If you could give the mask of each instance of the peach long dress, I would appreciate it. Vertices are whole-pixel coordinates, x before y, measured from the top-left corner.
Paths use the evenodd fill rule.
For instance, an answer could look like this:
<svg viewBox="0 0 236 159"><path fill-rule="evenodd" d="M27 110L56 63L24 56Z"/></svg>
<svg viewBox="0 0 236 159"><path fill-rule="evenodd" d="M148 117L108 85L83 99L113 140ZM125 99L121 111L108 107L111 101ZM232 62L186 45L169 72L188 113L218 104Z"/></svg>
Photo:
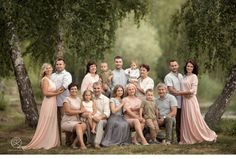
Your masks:
<svg viewBox="0 0 236 159"><path fill-rule="evenodd" d="M28 145L22 147L23 150L32 149L42 149L40 148L48 149L59 146L60 145L59 134L58 124L57 117L57 111L56 96L51 96L53 97L44 97L41 108L39 118L37 127L34 135L31 141ZM53 91L56 90L56 86L54 82L48 78L47 77L43 77L49 81L49 91Z"/></svg>
<svg viewBox="0 0 236 159"><path fill-rule="evenodd" d="M189 98L183 97L183 102L181 116L181 127L180 140L180 144L190 144L199 143L203 141L214 141L217 137L216 133L210 129L206 123L205 122L201 114L199 104L196 95L197 91L198 79L196 75L192 74L184 77L181 83L182 87L182 91L189 91L193 92L193 95Z"/></svg>

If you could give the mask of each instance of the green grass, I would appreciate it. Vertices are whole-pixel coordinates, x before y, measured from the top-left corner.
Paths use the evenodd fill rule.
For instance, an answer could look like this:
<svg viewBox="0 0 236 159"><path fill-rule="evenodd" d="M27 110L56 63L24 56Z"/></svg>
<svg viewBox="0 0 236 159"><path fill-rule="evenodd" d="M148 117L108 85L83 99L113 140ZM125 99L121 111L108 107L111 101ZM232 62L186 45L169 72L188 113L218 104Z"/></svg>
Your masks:
<svg viewBox="0 0 236 159"><path fill-rule="evenodd" d="M208 142L204 142L199 144L189 145L183 145L173 144L168 146L159 144L146 146L138 146L134 145L124 146L115 146L106 148L102 148L98 150L90 147L86 150L73 149L67 146L63 146L56 148L48 150L33 150L23 151L20 149L13 148L10 143L11 139L14 137L19 137L22 141L22 145L29 143L34 133L34 129L30 128L25 125L23 121L22 121L17 124L9 126L6 128L0 128L0 153L3 154L236 154L236 134L230 131L235 130L236 120L230 120L222 120L220 124L221 130L217 130L218 138L217 143Z"/></svg>

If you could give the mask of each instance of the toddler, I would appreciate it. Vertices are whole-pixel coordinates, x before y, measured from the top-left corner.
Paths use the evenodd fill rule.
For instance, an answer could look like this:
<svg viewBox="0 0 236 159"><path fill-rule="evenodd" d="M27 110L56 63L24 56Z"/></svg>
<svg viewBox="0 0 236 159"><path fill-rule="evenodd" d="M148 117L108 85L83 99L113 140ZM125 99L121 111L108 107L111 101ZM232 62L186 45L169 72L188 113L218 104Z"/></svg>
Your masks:
<svg viewBox="0 0 236 159"><path fill-rule="evenodd" d="M152 138L148 141L151 143L158 143L156 139L158 131L159 131L159 127L157 122L158 110L155 105L153 97L153 91L152 89L148 89L145 94L146 98L146 100L142 101L141 107L140 110L140 117L144 116L143 117L145 120L145 124L150 130L150 138Z"/></svg>
<svg viewBox="0 0 236 159"><path fill-rule="evenodd" d="M92 91L90 90L85 90L83 94L83 99L81 103L81 108L85 108L86 111L83 114L82 112L82 117L86 118L88 120L90 128L91 128L91 133L95 134L96 132L96 122L97 121L93 120L93 116L95 116L97 111L96 108L95 102L93 100L92 95Z"/></svg>
<svg viewBox="0 0 236 159"><path fill-rule="evenodd" d="M139 67L138 69L137 65L135 61L131 61L131 62L130 68L126 69L125 72L125 73L128 77L129 83L133 83L133 84L138 82L138 79L140 75Z"/></svg>
<svg viewBox="0 0 236 159"><path fill-rule="evenodd" d="M111 91L110 87L111 87L112 72L109 68L108 70L108 64L106 62L102 62L100 66L100 69L101 71L99 76L102 83L102 86L104 95L107 95L105 96L110 97Z"/></svg>

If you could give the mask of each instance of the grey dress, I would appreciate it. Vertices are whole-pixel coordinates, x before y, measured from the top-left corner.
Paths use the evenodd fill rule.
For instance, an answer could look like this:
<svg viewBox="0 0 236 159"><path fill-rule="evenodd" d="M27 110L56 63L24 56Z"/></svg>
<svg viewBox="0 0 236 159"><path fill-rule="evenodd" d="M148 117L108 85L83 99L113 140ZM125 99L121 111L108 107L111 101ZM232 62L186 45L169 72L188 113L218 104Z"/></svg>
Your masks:
<svg viewBox="0 0 236 159"><path fill-rule="evenodd" d="M108 120L104 135L104 137L101 143L102 146L122 145L127 145L131 143L131 138L130 127L127 121L123 116L122 109L116 113L111 115ZM110 98L110 103L114 103L114 104L116 107L120 105L120 101L114 98Z"/></svg>

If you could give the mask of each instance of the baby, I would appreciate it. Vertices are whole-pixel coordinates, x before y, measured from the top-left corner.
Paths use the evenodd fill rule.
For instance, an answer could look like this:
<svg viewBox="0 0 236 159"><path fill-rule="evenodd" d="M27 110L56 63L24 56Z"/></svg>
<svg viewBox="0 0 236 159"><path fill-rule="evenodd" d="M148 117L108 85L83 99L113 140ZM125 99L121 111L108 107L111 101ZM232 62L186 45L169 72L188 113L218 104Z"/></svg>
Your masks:
<svg viewBox="0 0 236 159"><path fill-rule="evenodd" d="M110 97L111 91L110 87L111 87L112 72L109 68L108 70L108 64L106 62L102 62L100 66L100 69L101 71L99 76L102 83L103 93L105 95L108 97Z"/></svg>
<svg viewBox="0 0 236 159"><path fill-rule="evenodd" d="M131 61L131 63L130 68L129 68L125 70L125 74L128 76L129 82L130 83L137 83L138 81L138 77L139 79L140 74L139 70L135 61Z"/></svg>

